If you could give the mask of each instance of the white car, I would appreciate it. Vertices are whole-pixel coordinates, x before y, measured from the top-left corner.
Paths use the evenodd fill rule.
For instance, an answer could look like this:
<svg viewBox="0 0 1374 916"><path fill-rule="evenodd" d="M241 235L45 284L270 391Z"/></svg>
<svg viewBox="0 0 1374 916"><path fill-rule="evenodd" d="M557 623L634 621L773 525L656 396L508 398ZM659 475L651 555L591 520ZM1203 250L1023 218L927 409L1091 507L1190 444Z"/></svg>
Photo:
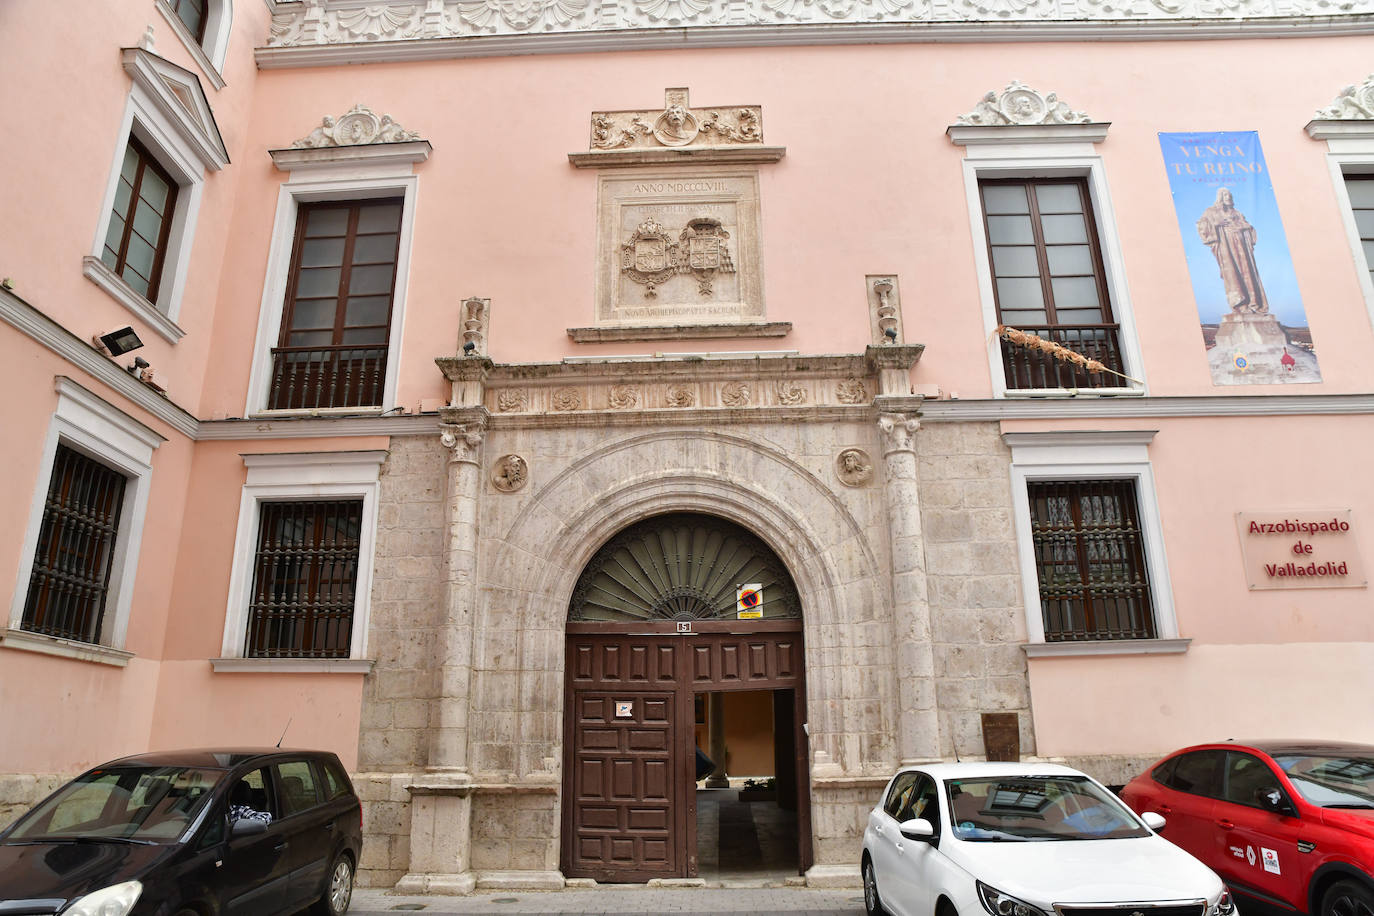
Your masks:
<svg viewBox="0 0 1374 916"><path fill-rule="evenodd" d="M861 865L866 909L871 916L886 912L898 916L1232 916L1236 909L1222 881L1207 866L1156 834L1165 822L1157 813L1134 814L1102 785L1072 768L1054 765L1009 763L955 763L903 768L890 780L864 831Z"/></svg>

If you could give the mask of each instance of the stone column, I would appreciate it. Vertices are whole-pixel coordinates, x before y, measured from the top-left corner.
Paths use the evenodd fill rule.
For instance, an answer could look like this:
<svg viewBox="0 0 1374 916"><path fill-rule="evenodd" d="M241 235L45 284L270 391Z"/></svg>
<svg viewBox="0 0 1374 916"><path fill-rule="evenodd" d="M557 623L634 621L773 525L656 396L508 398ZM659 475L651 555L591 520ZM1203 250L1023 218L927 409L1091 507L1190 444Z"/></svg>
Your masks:
<svg viewBox="0 0 1374 916"><path fill-rule="evenodd" d="M934 662L922 526L914 442L920 422L913 413L881 413L878 421L884 442L885 480L884 494L890 534L898 712L897 748L902 766L939 757L939 727L934 685Z"/></svg>
<svg viewBox="0 0 1374 916"><path fill-rule="evenodd" d="M715 766L705 783L706 788L727 788L729 785L725 767L726 746L725 741L725 721L723 695L721 692L712 692L708 695L708 728L709 754Z"/></svg>
<svg viewBox="0 0 1374 916"><path fill-rule="evenodd" d="M430 711L431 739L427 771L412 785L410 871L396 886L399 892L465 894L475 889L475 878L470 869L472 777L469 771L469 712L477 589L478 504L481 492L481 447L488 417L484 408L444 409L441 438L448 450L446 508L447 536L445 600L439 614L435 664L438 680Z"/></svg>

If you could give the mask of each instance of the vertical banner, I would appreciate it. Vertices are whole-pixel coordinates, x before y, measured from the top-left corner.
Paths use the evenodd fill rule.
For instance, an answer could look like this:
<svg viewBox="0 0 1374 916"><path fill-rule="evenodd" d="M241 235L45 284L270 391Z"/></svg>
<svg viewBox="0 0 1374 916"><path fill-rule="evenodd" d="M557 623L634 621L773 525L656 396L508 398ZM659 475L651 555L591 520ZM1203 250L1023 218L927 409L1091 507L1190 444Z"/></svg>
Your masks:
<svg viewBox="0 0 1374 916"><path fill-rule="evenodd" d="M1321 375L1277 205L1257 133L1253 131L1158 134L1187 260L1213 384L1231 385L1321 382Z"/></svg>

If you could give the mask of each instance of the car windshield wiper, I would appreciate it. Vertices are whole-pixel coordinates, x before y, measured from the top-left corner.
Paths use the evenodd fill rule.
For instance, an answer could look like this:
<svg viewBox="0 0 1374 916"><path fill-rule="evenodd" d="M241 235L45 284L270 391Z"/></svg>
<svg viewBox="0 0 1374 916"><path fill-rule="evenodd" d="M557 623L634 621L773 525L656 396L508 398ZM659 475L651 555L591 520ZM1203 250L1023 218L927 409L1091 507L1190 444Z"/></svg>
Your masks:
<svg viewBox="0 0 1374 916"><path fill-rule="evenodd" d="M109 836L92 836L88 835L72 836L54 835L52 836L28 837L21 839L8 839L4 841L4 845L32 845L58 843L86 843L99 844L108 843L155 846L160 844L152 840L125 837Z"/></svg>
<svg viewBox="0 0 1374 916"><path fill-rule="evenodd" d="M1341 809L1374 809L1374 803L1365 802L1363 803L1339 803L1322 805L1326 808Z"/></svg>

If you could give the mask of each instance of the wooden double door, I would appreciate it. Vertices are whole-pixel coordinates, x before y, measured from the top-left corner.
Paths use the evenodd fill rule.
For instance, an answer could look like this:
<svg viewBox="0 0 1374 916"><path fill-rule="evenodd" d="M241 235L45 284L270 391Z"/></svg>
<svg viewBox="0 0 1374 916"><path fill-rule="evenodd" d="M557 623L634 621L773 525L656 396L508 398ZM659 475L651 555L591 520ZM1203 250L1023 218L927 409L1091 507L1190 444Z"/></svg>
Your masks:
<svg viewBox="0 0 1374 916"><path fill-rule="evenodd" d="M790 778L778 782L796 795L800 868L811 865L811 849L801 620L751 621L747 629L733 621L692 621L682 633L678 622L622 624L569 622L567 635L562 843L562 870L568 877L586 877L605 882L640 882L663 877L696 876L695 695L719 691L770 690L793 705L774 719L792 734L774 734L774 743L791 749Z"/></svg>

